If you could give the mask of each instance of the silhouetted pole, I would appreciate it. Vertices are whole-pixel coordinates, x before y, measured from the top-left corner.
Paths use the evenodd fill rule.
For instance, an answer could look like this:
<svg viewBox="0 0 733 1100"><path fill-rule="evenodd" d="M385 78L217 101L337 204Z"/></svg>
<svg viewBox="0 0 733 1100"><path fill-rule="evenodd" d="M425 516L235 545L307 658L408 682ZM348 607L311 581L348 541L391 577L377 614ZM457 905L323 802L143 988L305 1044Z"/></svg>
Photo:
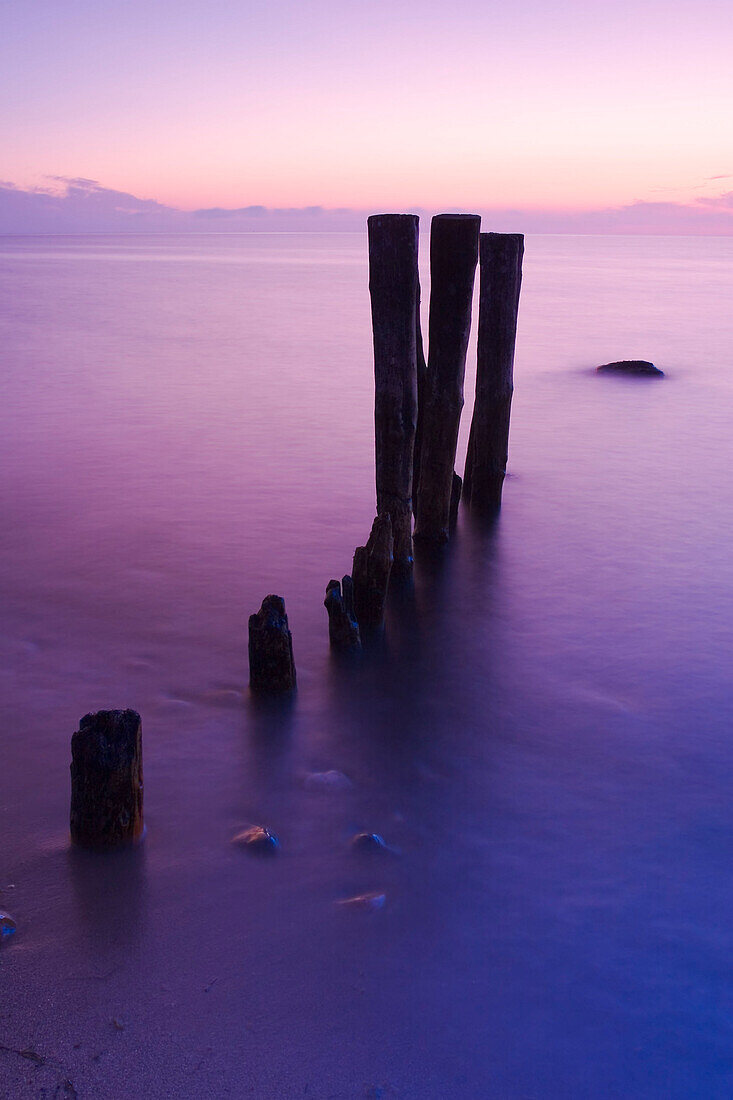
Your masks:
<svg viewBox="0 0 733 1100"><path fill-rule="evenodd" d="M73 843L87 848L108 849L124 846L141 839L143 834L143 786L141 718L136 711L128 709L90 713L81 719L78 730L72 737L70 832Z"/></svg>
<svg viewBox="0 0 733 1100"><path fill-rule="evenodd" d="M440 542L447 541L449 533L455 457L462 406L466 355L470 329L474 280L478 254L480 216L465 214L440 214L432 219L430 250L431 282L428 359L424 406L421 411L422 433L420 460L420 479L417 496L415 537Z"/></svg>
<svg viewBox="0 0 733 1100"><path fill-rule="evenodd" d="M424 411L426 396L427 366L425 359L421 327L421 288L418 276L416 311L416 350L418 407L417 414L417 422L414 449L413 470L413 485L412 492L413 502L416 502L419 485L420 467L420 455L423 433Z"/></svg>
<svg viewBox="0 0 733 1100"><path fill-rule="evenodd" d="M399 572L408 571L412 564L412 503L413 457L417 417L416 306L418 296L418 216L406 214L381 214L368 217L369 277L374 347L375 387L375 438L377 513L390 513L394 538L394 567Z"/></svg>
<svg viewBox="0 0 733 1100"><path fill-rule="evenodd" d="M519 299L521 286L524 237L519 234L481 233L480 238L480 283L476 393L468 447L462 498L477 512L490 513L500 504L507 463L510 416L513 388L513 371Z"/></svg>

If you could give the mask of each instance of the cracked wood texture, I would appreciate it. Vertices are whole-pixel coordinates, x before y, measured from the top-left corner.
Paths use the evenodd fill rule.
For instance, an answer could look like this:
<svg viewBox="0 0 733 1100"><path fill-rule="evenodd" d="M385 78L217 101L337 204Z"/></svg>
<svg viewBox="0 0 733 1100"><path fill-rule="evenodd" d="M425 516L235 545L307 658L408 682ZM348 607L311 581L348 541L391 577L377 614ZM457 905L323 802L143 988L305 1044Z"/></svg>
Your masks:
<svg viewBox="0 0 733 1100"><path fill-rule="evenodd" d="M358 547L355 551L352 570L354 610L360 628L373 629L383 626L385 606L390 578L393 567L394 544L392 523L388 513L383 512L375 518L366 546Z"/></svg>
<svg viewBox="0 0 733 1100"><path fill-rule="evenodd" d="M249 617L248 627L249 639L248 647L250 671L250 687L253 693L263 695L286 693L294 690L296 686L296 672L293 655L293 647L284 600L279 595L269 594L263 601L259 611Z"/></svg>
<svg viewBox="0 0 733 1100"><path fill-rule="evenodd" d="M73 843L87 848L110 849L134 843L143 836L143 787L141 718L136 711L129 709L101 711L84 716L72 738L70 831Z"/></svg>

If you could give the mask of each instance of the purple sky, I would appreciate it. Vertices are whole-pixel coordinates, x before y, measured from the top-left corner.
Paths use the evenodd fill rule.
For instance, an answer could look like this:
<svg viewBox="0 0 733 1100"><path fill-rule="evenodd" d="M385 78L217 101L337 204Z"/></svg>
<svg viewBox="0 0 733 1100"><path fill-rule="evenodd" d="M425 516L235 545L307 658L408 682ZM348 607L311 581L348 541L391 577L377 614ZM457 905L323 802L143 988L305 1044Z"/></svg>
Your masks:
<svg viewBox="0 0 733 1100"><path fill-rule="evenodd" d="M593 231L636 225L636 231L730 232L733 219L733 80L730 62L733 6L728 0L637 0L491 3L459 0L450 5L424 0L265 2L204 0L38 0L4 6L0 57L3 106L0 112L0 177L22 190L65 190L58 177L100 180L105 188L184 210L262 206L270 208L465 209L524 212L523 225ZM0 195L0 230L20 205L18 190ZM66 217L81 196L71 194Z"/></svg>

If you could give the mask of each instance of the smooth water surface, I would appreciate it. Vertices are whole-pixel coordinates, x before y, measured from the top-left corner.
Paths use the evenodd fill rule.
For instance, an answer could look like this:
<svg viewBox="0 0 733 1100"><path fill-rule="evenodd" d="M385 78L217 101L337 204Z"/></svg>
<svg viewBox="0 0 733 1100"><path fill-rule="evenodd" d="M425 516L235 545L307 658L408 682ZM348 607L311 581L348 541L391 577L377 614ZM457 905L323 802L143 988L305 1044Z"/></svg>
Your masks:
<svg viewBox="0 0 733 1100"><path fill-rule="evenodd" d="M350 664L331 659L322 600L327 580L346 572L373 519L373 386L365 235L255 235L140 238L5 238L0 241L2 518L0 546L2 720L0 908L13 914L18 932L0 947L0 1094L14 1097L395 1097L410 1098L725 1097L733 1093L731 699L733 488L733 239L528 237L510 449L511 472L499 521L486 529L464 514L446 551L418 556L413 585L394 592L384 641ZM86 711L129 705L143 714L147 839L138 851L104 858L68 850L69 739ZM293 704L256 705L247 692L246 619L269 591L286 597L300 685ZM273 860L253 860L229 839L252 822L272 828L283 848ZM668 373L663 381L594 376L594 365L621 358L649 358ZM349 837L376 830L400 855L353 852ZM327 790L303 781L310 771L341 770L352 787ZM370 891L387 895L379 912L336 905L337 900ZM469 423L476 355L470 350L459 471ZM422 272L425 320L430 278Z"/></svg>

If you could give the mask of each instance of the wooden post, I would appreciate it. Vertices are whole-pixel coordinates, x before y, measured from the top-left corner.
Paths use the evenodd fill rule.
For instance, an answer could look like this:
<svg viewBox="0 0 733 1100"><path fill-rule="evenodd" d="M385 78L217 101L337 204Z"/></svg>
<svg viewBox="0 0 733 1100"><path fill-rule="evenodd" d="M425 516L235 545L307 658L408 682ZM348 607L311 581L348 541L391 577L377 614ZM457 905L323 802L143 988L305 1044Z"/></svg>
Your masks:
<svg viewBox="0 0 733 1100"><path fill-rule="evenodd" d="M468 447L463 490L463 497L475 512L489 514L500 504L507 463L510 416L513 388L513 370L519 299L521 286L524 237L519 234L482 233L480 237L480 282L476 394Z"/></svg>
<svg viewBox="0 0 733 1100"><path fill-rule="evenodd" d="M417 415L416 307L418 291L418 217L410 214L381 214L368 217L369 273L374 349L375 386L375 440L377 512L390 514L394 538L395 569L406 573L412 567L412 498L413 460Z"/></svg>
<svg viewBox="0 0 733 1100"><path fill-rule="evenodd" d="M394 544L391 520L389 514L381 513L374 521L368 542L365 546L357 548L354 555L352 571L354 590L354 602L356 617L361 628L378 628L383 623L386 598L393 561L393 550Z"/></svg>
<svg viewBox="0 0 733 1100"><path fill-rule="evenodd" d="M421 327L421 288L418 276L416 311L416 354L417 376L417 416L413 463L413 480L412 493L413 503L417 500L420 472L420 456L423 432L424 414L426 395L427 369L424 353L424 348Z"/></svg>
<svg viewBox="0 0 733 1100"><path fill-rule="evenodd" d="M87 848L110 849L126 845L141 839L143 832L143 786L141 718L135 710L102 711L84 716L72 738L70 831L73 843Z"/></svg>
<svg viewBox="0 0 733 1100"><path fill-rule="evenodd" d="M324 602L329 618L329 637L332 648L342 650L359 650L361 646L359 626L355 616L354 599L354 587L351 575L345 575L340 582L334 579L328 582Z"/></svg>
<svg viewBox="0 0 733 1100"><path fill-rule="evenodd" d="M450 505L449 525L451 531L455 528L458 518L459 505L461 499L463 482L459 475L454 471L452 481L452 485Z"/></svg>
<svg viewBox="0 0 733 1100"><path fill-rule="evenodd" d="M292 691L296 684L296 674L293 656L292 636L289 627L283 599L276 595L269 595L263 600L260 611L249 618L249 646L250 688L256 694L277 694Z"/></svg>
<svg viewBox="0 0 733 1100"><path fill-rule="evenodd" d="M462 408L466 353L470 330L474 281L478 252L480 216L465 214L440 214L432 219L430 250L431 282L428 359L423 416L421 411L423 433L420 458L420 480L417 496L415 537L443 543L449 538L451 500L456 449Z"/></svg>

